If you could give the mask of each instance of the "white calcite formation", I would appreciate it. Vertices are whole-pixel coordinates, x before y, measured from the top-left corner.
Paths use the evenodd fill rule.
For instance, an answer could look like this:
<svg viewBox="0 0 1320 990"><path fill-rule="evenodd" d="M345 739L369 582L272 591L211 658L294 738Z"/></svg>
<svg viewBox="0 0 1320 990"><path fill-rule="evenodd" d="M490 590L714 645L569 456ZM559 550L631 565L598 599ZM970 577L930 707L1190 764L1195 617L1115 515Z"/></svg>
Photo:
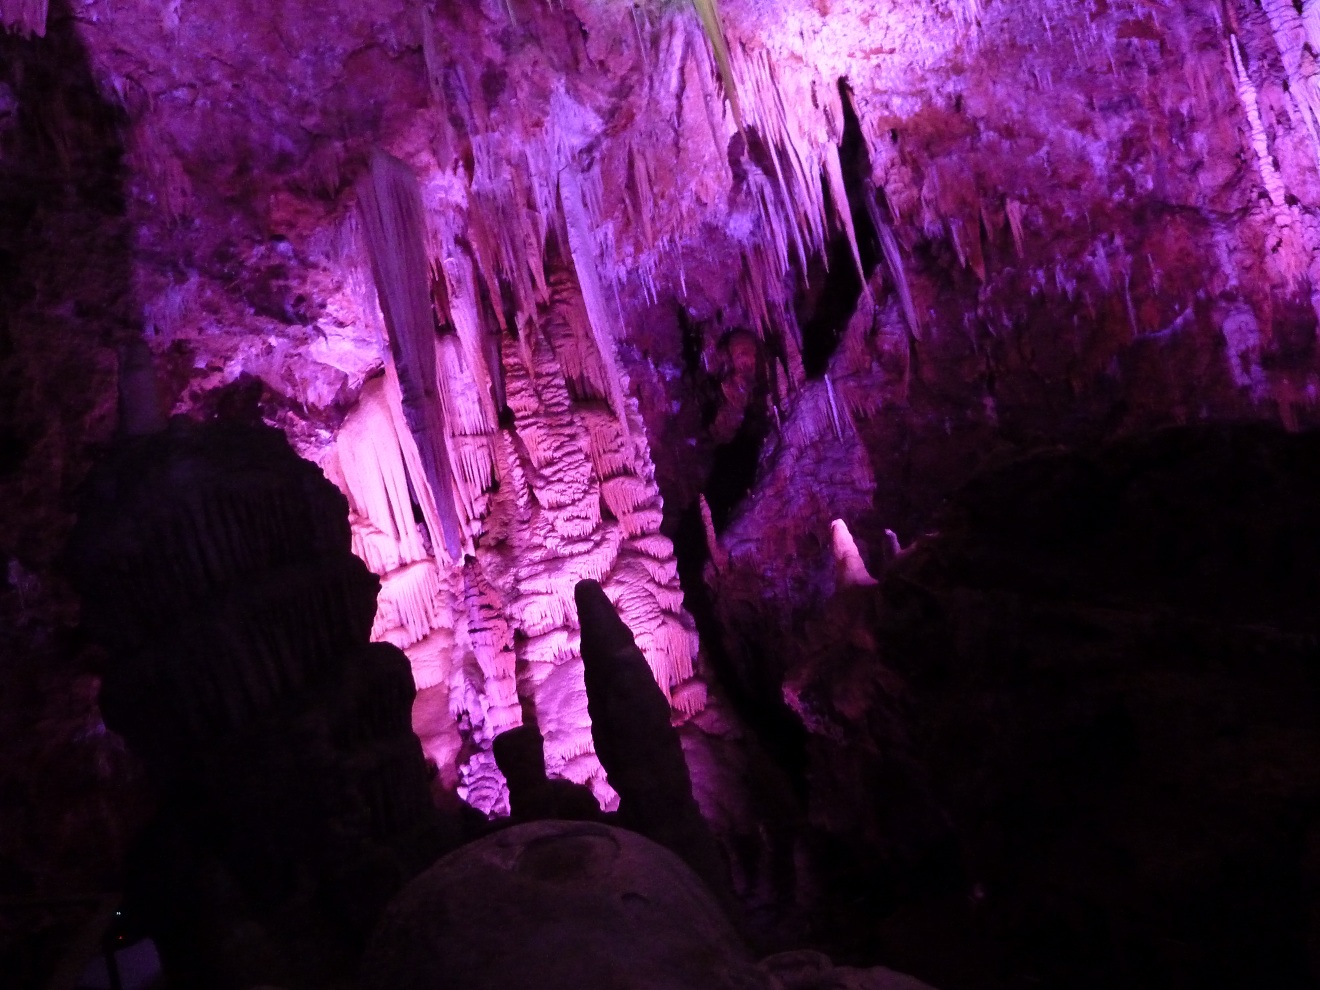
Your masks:
<svg viewBox="0 0 1320 990"><path fill-rule="evenodd" d="M836 588L876 586L877 582L870 574L845 521L841 519L836 519L831 522L831 533L832 549L836 566Z"/></svg>
<svg viewBox="0 0 1320 990"><path fill-rule="evenodd" d="M395 243L409 240L405 219L392 232L368 231L368 246L390 342L384 373L368 382L321 465L350 499L354 551L382 578L373 638L391 642L408 652L420 692L418 729L429 756L469 803L486 812L507 812L507 793L489 750L493 737L533 716L542 730L548 773L591 786L605 808L616 800L594 754L578 647L573 587L587 577L601 582L634 633L659 685L679 714L693 714L705 704L705 686L694 680L695 632L683 606L671 543L659 533L663 508L636 407L613 357L614 333L596 333L609 310L597 281L585 293L569 272L541 275L546 301L513 332L483 325L471 263L419 265L397 257ZM418 313L402 321L390 298L405 299L434 278L424 326ZM425 692L441 694L459 734L433 721L435 703ZM435 381L429 410L425 390L404 385L419 372ZM418 451L420 436L447 461L430 467ZM463 544L451 551L443 512L452 513ZM436 336L430 321L458 324L458 331ZM584 218L569 207L564 221L570 233ZM368 219L379 195L377 181L367 192ZM443 431L437 437L419 435L416 424ZM507 410L502 427L494 404L498 396Z"/></svg>

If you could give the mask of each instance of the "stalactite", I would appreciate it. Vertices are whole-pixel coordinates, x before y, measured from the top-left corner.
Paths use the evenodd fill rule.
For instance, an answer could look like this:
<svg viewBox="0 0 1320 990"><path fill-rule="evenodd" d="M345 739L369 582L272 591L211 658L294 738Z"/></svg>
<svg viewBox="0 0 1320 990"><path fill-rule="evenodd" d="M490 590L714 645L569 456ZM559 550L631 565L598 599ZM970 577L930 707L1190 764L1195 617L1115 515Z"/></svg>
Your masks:
<svg viewBox="0 0 1320 990"><path fill-rule="evenodd" d="M1009 198L1005 204L1005 210L1014 244L1015 252L1019 259L1024 258L1024 243L1023 218L1025 210L1022 204L1015 199Z"/></svg>
<svg viewBox="0 0 1320 990"><path fill-rule="evenodd" d="M401 453L413 496L417 503L433 546L436 539L435 534L442 533L442 523L436 500L426 478L421 455L414 437L409 429L402 404L402 393L393 361L387 359L385 363L385 380L384 395ZM444 556L440 553L436 553L437 559Z"/></svg>
<svg viewBox="0 0 1320 990"><path fill-rule="evenodd" d="M351 505L376 531L395 541L399 558L406 564L427 557L414 519L408 479L403 455L390 412L387 379L380 377L367 383L360 396L358 405L344 422L337 445L337 461ZM360 553L370 566L384 563L388 557L380 550L374 550L375 561Z"/></svg>
<svg viewBox="0 0 1320 990"><path fill-rule="evenodd" d="M835 206L835 214L847 237L853 261L858 275L863 287L863 294L870 295L869 283L862 262L842 172L838 146L833 142L826 142L824 149L824 161L829 178L832 201Z"/></svg>
<svg viewBox="0 0 1320 990"><path fill-rule="evenodd" d="M575 652L574 662L560 664L546 669L540 679L530 686L537 700L538 724L544 739L545 766L548 774L590 786L605 810L613 810L618 798L605 782L603 770L595 756L582 665Z"/></svg>
<svg viewBox="0 0 1320 990"><path fill-rule="evenodd" d="M804 273L807 253L825 256L827 228L830 224L822 175L829 176L833 220L848 239L859 274L861 265L838 154L842 108L834 86L817 86L815 79L794 78L799 90L786 95L766 50L751 55L738 51L733 64L746 98L747 118L765 144L774 170L773 182L769 177L754 190L763 221L776 248L775 255L786 269L786 246L791 240ZM748 168L753 176L760 171Z"/></svg>
<svg viewBox="0 0 1320 990"><path fill-rule="evenodd" d="M560 172L560 199L570 249L583 301L594 337L594 343L604 369L610 402L626 434L628 429L625 405L623 373L618 367L615 349L620 334L617 317L606 301L597 266L595 237L584 200L583 183L575 168L569 167Z"/></svg>
<svg viewBox="0 0 1320 990"><path fill-rule="evenodd" d="M699 15L705 34L711 45L724 88L726 97L729 101L735 123L739 131L744 129L743 117L728 47L716 0L693 0L693 4Z"/></svg>
<svg viewBox="0 0 1320 990"><path fill-rule="evenodd" d="M672 692L671 701L673 708L689 716L694 715L705 709L708 699L708 690L706 684L699 680L693 679L677 686Z"/></svg>
<svg viewBox="0 0 1320 990"><path fill-rule="evenodd" d="M729 561L729 554L719 543L716 535L711 511L704 494L698 496L700 511L709 557L716 571L722 571L727 568Z"/></svg>
<svg viewBox="0 0 1320 990"><path fill-rule="evenodd" d="M1262 0L1261 5L1268 17L1288 82L1288 94L1297 106L1310 142L1312 152L1320 163L1320 69L1315 54L1320 48L1320 11L1313 0L1299 4L1292 0ZM1240 80L1245 71L1240 67L1243 61L1236 35L1230 35L1230 44L1241 96ZM1255 95L1253 86L1252 97L1254 103Z"/></svg>
<svg viewBox="0 0 1320 990"><path fill-rule="evenodd" d="M795 445L813 446L824 440L839 440L844 438L843 422L839 416L839 410L832 394L832 387L822 382L812 382L801 391L783 428L784 435Z"/></svg>
<svg viewBox="0 0 1320 990"><path fill-rule="evenodd" d="M806 373L801 350L800 330L791 314L787 313L782 305L772 310L772 315L781 317L776 323L778 336L784 348L786 377L794 390L800 390L806 383Z"/></svg>
<svg viewBox="0 0 1320 990"><path fill-rule="evenodd" d="M350 522L352 533L352 552L364 561L373 573L383 574L399 566L400 562L398 540L380 530L368 520L354 512L350 512Z"/></svg>
<svg viewBox="0 0 1320 990"><path fill-rule="evenodd" d="M433 13L428 6L422 4L421 11L423 57L427 73L427 79L433 103L438 106L444 106L446 102L446 95L444 91L445 68L437 39Z"/></svg>
<svg viewBox="0 0 1320 990"><path fill-rule="evenodd" d="M563 371L573 397L579 400L600 399L610 403L611 391L607 369L596 344L591 322L578 287L568 271L557 271L549 277L550 305L540 325Z"/></svg>
<svg viewBox="0 0 1320 990"><path fill-rule="evenodd" d="M655 494L653 485L649 485L642 479L630 474L608 478L601 483L602 498L610 511L616 518L621 519L654 500Z"/></svg>
<svg viewBox="0 0 1320 990"><path fill-rule="evenodd" d="M493 433L498 419L492 384L492 370L487 365L484 339L489 335L482 314L477 275L471 257L456 245L459 231L455 229L467 217L453 217L450 210L429 210L431 250L433 260L433 289L438 296L437 315L453 324L459 346L461 373L452 369L441 380L441 385L463 392L468 408L463 411L464 419L458 423L447 419L447 424L452 432L472 435ZM454 335L441 334L442 341L449 339L452 347Z"/></svg>
<svg viewBox="0 0 1320 990"><path fill-rule="evenodd" d="M522 642L519 653L521 659L527 664L544 664L553 666L573 662L578 653L579 645L578 637L575 631L566 627L557 627L549 632L536 636L528 636Z"/></svg>
<svg viewBox="0 0 1320 990"><path fill-rule="evenodd" d="M376 640L387 640L404 649L423 639L434 629L446 624L447 617L436 601L441 589L440 576L433 561L425 559L394 571L384 577L378 599L378 611L371 637Z"/></svg>
<svg viewBox="0 0 1320 990"><path fill-rule="evenodd" d="M469 519L479 519L484 513L484 494L495 481L493 442L494 426L490 419L487 404L481 401L480 389L470 371L471 365L457 337L451 334L440 337L436 342L438 389L445 421L451 427L447 443L451 457L451 474L460 481L457 487Z"/></svg>
<svg viewBox="0 0 1320 990"><path fill-rule="evenodd" d="M629 204L635 211L636 222L643 234L645 247L651 248L655 246L655 236L651 218L654 199L652 187L651 168L644 143L633 143L629 150L629 157L635 205Z"/></svg>
<svg viewBox="0 0 1320 990"><path fill-rule="evenodd" d="M1248 119L1250 140L1256 155L1258 170L1263 184L1274 206L1281 207L1285 202L1285 191L1282 180L1269 148L1259 108L1257 92L1247 72L1238 38L1234 34L1230 39L1232 65L1236 79L1238 95Z"/></svg>
<svg viewBox="0 0 1320 990"><path fill-rule="evenodd" d="M828 373L823 376L825 386L831 424L836 439L841 439L843 435L833 384Z"/></svg>
<svg viewBox="0 0 1320 990"><path fill-rule="evenodd" d="M981 0L953 0L952 6L955 15L961 23L965 30L974 30L980 22L981 14Z"/></svg>
<svg viewBox="0 0 1320 990"><path fill-rule="evenodd" d="M379 150L373 154L370 170L358 186L360 210L375 282L386 323L392 357L399 376L401 400L408 427L417 444L423 470L436 503L444 545L451 559L457 559L461 551L460 524L454 502L443 416L435 391L436 360L434 341L434 321L429 297L430 269L425 250L426 220L415 176L405 164Z"/></svg>
<svg viewBox="0 0 1320 990"><path fill-rule="evenodd" d="M406 648L417 690L421 691L446 683L452 674L453 658L456 649L457 639L452 628L442 626L433 630L430 634Z"/></svg>
<svg viewBox="0 0 1320 990"><path fill-rule="evenodd" d="M919 321L907 278L900 248L892 227L882 215L876 199L877 192L868 185L864 198L870 218L879 238L887 270L898 295L909 331L914 339L919 339L921 334Z"/></svg>
<svg viewBox="0 0 1320 990"><path fill-rule="evenodd" d="M526 153L510 162L502 156L498 135L479 134L472 137L474 170L469 193L469 230L493 299L500 298L497 277L508 283L518 317L524 319L534 313L536 305L549 297L542 260L545 237L544 216L531 206L538 198L531 189L536 177L526 175L532 164Z"/></svg>

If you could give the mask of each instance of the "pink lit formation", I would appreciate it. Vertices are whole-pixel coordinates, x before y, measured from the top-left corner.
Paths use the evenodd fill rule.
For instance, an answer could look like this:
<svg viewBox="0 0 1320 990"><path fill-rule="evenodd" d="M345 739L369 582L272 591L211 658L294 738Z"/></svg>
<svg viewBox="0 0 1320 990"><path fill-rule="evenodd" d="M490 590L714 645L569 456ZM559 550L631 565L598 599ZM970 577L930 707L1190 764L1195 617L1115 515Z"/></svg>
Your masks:
<svg viewBox="0 0 1320 990"><path fill-rule="evenodd" d="M788 616L775 587L829 588L818 561L832 544L841 586L871 581L848 530L894 482L901 416L976 450L1050 436L1065 410L1099 393L1126 426L1218 414L1275 417L1293 429L1312 415L1318 376L1281 343L1298 311L1320 298L1320 231L1310 204L1320 197L1320 6L1271 0L1250 16L1216 4L1172 12L1136 4L887 0L820 2L337 4L252 20L221 4L204 13L172 2L150 12L89 0L76 12L98 85L133 121L126 154L141 242L166 245L198 263L136 262L147 344L170 373L175 411L212 411L214 396L240 380L258 379L275 421L349 498L355 551L383 581L373 635L407 651L420 692L414 723L443 779L485 812L505 808L490 739L533 715L542 727L550 772L590 786L606 808L612 801L587 733L571 593L577 579L599 579L631 628L679 720L706 706L694 624L684 608L656 473L706 470L654 431L679 411L679 382L726 355L706 438L725 446L754 412L772 424L751 496L727 522L701 503L713 587ZM805 314L842 267L857 278L856 300L814 368ZM0 21L25 34L46 30L45 3L4 0ZM664 357L675 311L697 328L692 369ZM963 450L940 462L949 489L974 459ZM870 519L858 533L865 546L896 522ZM946 404L913 411L916 385ZM1132 219L1149 199L1160 222ZM138 69L168 49L157 76Z"/></svg>

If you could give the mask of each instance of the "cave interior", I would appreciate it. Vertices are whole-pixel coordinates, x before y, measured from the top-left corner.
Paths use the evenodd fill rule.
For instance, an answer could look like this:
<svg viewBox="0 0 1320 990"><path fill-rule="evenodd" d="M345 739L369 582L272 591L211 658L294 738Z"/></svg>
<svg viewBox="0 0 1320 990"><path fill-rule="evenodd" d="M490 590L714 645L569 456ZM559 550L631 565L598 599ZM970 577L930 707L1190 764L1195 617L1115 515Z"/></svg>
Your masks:
<svg viewBox="0 0 1320 990"><path fill-rule="evenodd" d="M523 987L682 990L987 990L1320 987L1320 0L209 0L0 0L0 886L0 985L35 990L510 990Z"/></svg>

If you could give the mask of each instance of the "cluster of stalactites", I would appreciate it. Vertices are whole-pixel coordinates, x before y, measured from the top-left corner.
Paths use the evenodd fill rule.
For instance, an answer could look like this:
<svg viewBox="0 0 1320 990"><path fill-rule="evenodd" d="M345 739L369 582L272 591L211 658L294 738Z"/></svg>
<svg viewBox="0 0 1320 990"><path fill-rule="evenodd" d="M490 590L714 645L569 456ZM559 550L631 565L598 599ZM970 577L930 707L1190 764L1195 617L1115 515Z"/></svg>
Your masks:
<svg viewBox="0 0 1320 990"><path fill-rule="evenodd" d="M438 360L431 260L426 247L427 219L416 177L406 164L378 150L358 187L359 211L379 303L388 335L389 363L398 382L401 412L417 448L422 477L435 501L439 526L431 535L441 537L449 559L457 559L461 551L460 523L454 501L454 487L445 409L436 392L446 387Z"/></svg>
<svg viewBox="0 0 1320 990"><path fill-rule="evenodd" d="M710 45L693 48L703 82L718 72L732 115L709 114L712 136L720 148L731 140L742 142L743 193L757 220L744 237L737 294L751 326L760 334L782 342L783 366L775 379L781 404L804 380L800 333L791 303L794 281L806 278L813 258L827 263L829 240L838 233L845 237L863 286L867 286L843 175L839 149L844 117L841 95L836 84L809 70L778 71L767 49L724 43L722 24L698 5ZM895 240L890 236L885 256L915 333L916 320ZM643 283L654 282L653 273L641 271ZM863 190L874 201L876 189ZM868 204L875 220L874 202Z"/></svg>
<svg viewBox="0 0 1320 990"><path fill-rule="evenodd" d="M389 342L386 376L346 427L337 466L355 509L355 548L384 579L375 635L409 649L419 684L449 683L454 714L463 709L470 726L503 724L513 718L507 672L489 657L491 629L518 631L519 690L546 707L547 758L566 776L585 781L597 771L581 718L570 588L580 578L600 580L633 629L659 683L678 710L697 710L705 693L692 674L696 643L677 589L671 546L658 533L661 511L648 451L615 352L624 327L617 293L621 280L639 273L655 296L655 269L662 254L683 261L676 223L656 209L656 175L673 171L659 159L674 143L647 140L653 120L629 137L625 203L634 240L620 257L613 222L604 215L601 172L581 142L602 124L563 89L554 92L540 133L525 141L496 127L479 94L442 55L429 15L425 15L424 48L433 95L466 128L471 157L421 188L403 163L379 155L361 188L362 223ZM775 380L781 401L805 379L789 293L837 233L846 237L861 268L839 157L843 112L838 88L806 71L778 71L765 51L727 44L713 4L699 4L709 48L690 14L662 18L651 87L701 92L719 162L730 139L742 133L752 225L744 234L740 296L756 329L783 340L784 369ZM508 557L479 591L487 618L474 619L472 581L459 561L483 534ZM810 429L843 437L851 429L850 409L828 382L811 392ZM875 208L873 218L912 333L918 324L893 231ZM470 796L491 793L493 768L475 759L462 771ZM518 523L489 538L488 515L511 512ZM551 274L546 259L558 256L564 267ZM731 113L718 109L721 84Z"/></svg>
<svg viewBox="0 0 1320 990"><path fill-rule="evenodd" d="M782 363L775 376L780 405L804 382L800 336L792 306L794 283L828 255L828 243L836 234L846 237L854 266L862 268L839 151L845 112L837 83L808 68L775 66L768 51L730 36L714 2L694 2L695 13L677 8L635 25L646 68L646 105L616 138L626 149L622 171L610 173L609 182L621 180L619 217L605 214L601 157L589 147L606 123L562 85L551 86L543 119L531 134L515 134L500 125L462 55L444 52L444 36L428 13L423 15L424 51L433 98L444 111L436 144L441 156L460 147L455 128L462 130L471 155L453 173L463 177L462 229L467 252L459 258L488 301L482 313L495 327L522 340L522 361L527 362L527 340L551 294L547 255L571 263L587 317L576 329L592 338L601 371L595 383L626 435L630 429L621 374L616 366L616 342L625 335L619 288L634 278L653 301L658 299L657 272L676 272L682 293L687 292L683 245L700 222L696 203L720 201L730 176L723 166L731 142L741 141L742 205L728 227L742 245L737 293L750 325L761 335L779 340ZM657 186L657 176L675 174L690 153L687 118L692 110L705 117L714 151L689 191ZM872 203L867 203L882 240L884 262L896 287L911 334L918 334L918 321L897 240ZM965 6L969 24L979 16L979 5L969 0ZM869 200L882 193L865 188Z"/></svg>
<svg viewBox="0 0 1320 990"><path fill-rule="evenodd" d="M830 227L837 226L848 238L854 263L865 282L838 154L842 131L843 113L838 89L806 75L780 78L766 49L750 54L739 48L732 61L746 121L768 153L774 174L766 174L748 154L746 164L762 222L762 235L773 249L768 256L781 280L789 276L793 259L804 274L811 254L825 258ZM827 200L825 178L830 186Z"/></svg>
<svg viewBox="0 0 1320 990"><path fill-rule="evenodd" d="M1295 289L1317 278L1314 247L1316 240L1316 226L1288 193L1278 157L1264 122L1257 89L1251 77L1246 54L1238 36L1230 33L1227 38L1229 70L1236 83L1237 94L1247 121L1248 136L1274 221L1267 236L1266 249L1267 264L1277 278ZM1270 9L1272 25L1292 84L1284 94L1294 120L1300 112L1313 151L1320 155L1320 85L1314 57L1304 52L1300 55L1284 47L1286 39L1304 35L1303 46L1309 51L1311 37L1320 45L1320 10L1313 0L1308 1L1300 18L1289 4L1290 19L1278 10ZM1280 139L1275 131L1273 141Z"/></svg>
<svg viewBox="0 0 1320 990"><path fill-rule="evenodd" d="M1309 137L1313 153L1320 160L1320 55L1320 4L1316 0L1262 0L1261 5L1267 14L1288 81L1285 96L1290 110L1300 117ZM1245 75L1240 48L1234 38L1232 55L1240 78Z"/></svg>
<svg viewBox="0 0 1320 990"><path fill-rule="evenodd" d="M618 299L619 284L635 276L649 295L656 297L655 273L662 262L676 269L686 293L679 228L688 232L697 218L685 215L687 196L667 197L665 211L657 209L656 158L681 144L658 133L666 124L642 114L624 139L628 148L623 203L633 237L621 262L614 223L605 216L599 163L583 149L583 139L603 123L561 87L551 93L543 126L531 140L517 139L493 126L480 94L458 66L445 60L430 15L424 17L424 46L433 96L465 128L471 149L466 196L466 236L495 321L504 331L522 335L550 294L545 261L549 237L555 237L559 254L571 262L587 313L586 325L604 366L605 397L625 433L630 429L614 346L624 331ZM824 258L834 230L846 236L858 271L861 263L839 156L843 114L837 87L808 73L796 72L780 79L766 51L728 45L716 5L704 1L694 5L701 19L676 11L645 28L659 37L641 46L659 55L646 84L656 106L676 102L693 82L701 93L718 162L726 157L725 147L738 132L758 150L743 155L747 176L746 194L757 222L744 238L740 296L758 333L785 338L787 382L802 381L793 352L800 346L789 300L794 278L804 277L812 257ZM730 112L721 112L717 85L722 87Z"/></svg>
<svg viewBox="0 0 1320 990"><path fill-rule="evenodd" d="M671 543L658 533L663 511L635 402L626 399L627 381L614 361L615 335L595 332L614 316L604 283L593 270L590 219L599 195L577 177L560 183L559 236L571 263L534 287L544 302L517 319L517 332L503 332L493 313L479 251L464 250L463 220L432 182L418 193L425 213L418 238L428 262L425 298L396 283L423 266L399 261L390 239L411 222L373 219L372 187L361 219L389 343L384 375L369 382L322 467L350 498L355 550L382 579L373 636L406 649L419 690L443 690L466 755L456 766L459 795L484 812L499 813L508 798L489 749L494 735L520 723L524 704L539 717L550 772L591 786L606 808L615 800L592 750L573 616L571 587L584 577L604 582L635 630L658 683L677 710L692 714L704 705L706 691L692 670L697 644L691 620L684 614ZM416 354L426 343L434 366L433 403L438 413L455 516L465 536L463 561L431 537L444 531L444 520L405 405L404 370L426 365ZM459 759L460 747L450 731L422 743L436 761ZM431 322L428 334L411 334L424 303Z"/></svg>

